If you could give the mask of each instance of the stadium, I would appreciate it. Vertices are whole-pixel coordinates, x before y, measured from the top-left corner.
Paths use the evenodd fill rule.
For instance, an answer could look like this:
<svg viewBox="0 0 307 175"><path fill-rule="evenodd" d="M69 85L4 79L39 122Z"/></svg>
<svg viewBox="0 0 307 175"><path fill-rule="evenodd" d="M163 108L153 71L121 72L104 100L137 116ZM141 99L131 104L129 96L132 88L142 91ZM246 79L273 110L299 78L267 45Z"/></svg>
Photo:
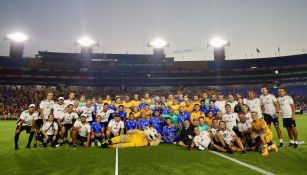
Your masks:
<svg viewBox="0 0 307 175"><path fill-rule="evenodd" d="M212 57L208 60L178 60L178 55L168 51L177 44L160 38L148 41L142 43L149 51L145 53L142 49L135 53L100 52L98 47L106 47L107 43L100 46L98 41L86 36L76 40L74 46L78 51L62 49L60 45L52 44L60 51L49 51L36 46L32 56L25 54L32 43L36 44L34 31L31 37L21 32L4 33L5 27L0 27L0 35L4 36L0 46L0 155L1 164L0 174L134 174L294 174L306 174L307 148L305 142L307 135L307 54L298 52L290 54L281 54L280 46L274 55L261 55L262 51L257 46L253 59L242 56L229 58L228 52L241 48L231 47L230 42L217 37L204 44ZM1 2L4 7L19 7L17 2ZM48 46L48 41L37 38L41 45ZM55 18L56 14L52 12L47 15ZM4 8L3 16L10 16ZM164 2L156 2L160 8ZM128 8L131 4L122 5Z"/></svg>

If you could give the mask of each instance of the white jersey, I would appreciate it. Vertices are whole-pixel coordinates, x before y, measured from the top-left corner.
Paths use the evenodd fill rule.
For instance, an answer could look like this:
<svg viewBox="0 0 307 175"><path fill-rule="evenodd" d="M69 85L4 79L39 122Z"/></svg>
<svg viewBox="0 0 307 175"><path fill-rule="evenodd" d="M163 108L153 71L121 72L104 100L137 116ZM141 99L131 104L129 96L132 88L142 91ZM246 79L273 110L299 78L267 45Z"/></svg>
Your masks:
<svg viewBox="0 0 307 175"><path fill-rule="evenodd" d="M108 122L108 120L111 114L114 113L114 110L110 109L109 108L106 112L102 111L98 113L98 111L96 115L96 116L100 115L101 117L101 122Z"/></svg>
<svg viewBox="0 0 307 175"><path fill-rule="evenodd" d="M96 106L97 104L97 108L96 112L97 114L102 112L103 110L103 108L104 104L102 102L101 104L97 103Z"/></svg>
<svg viewBox="0 0 307 175"><path fill-rule="evenodd" d="M222 136L226 144L227 143L229 146L231 144L232 146L231 142L233 138L236 134L235 133L233 130L226 129L225 131L220 130L219 132Z"/></svg>
<svg viewBox="0 0 307 175"><path fill-rule="evenodd" d="M31 114L30 115L29 110L26 110L22 112L19 119L20 119L24 121L23 122L22 126L32 126L32 122L33 120L37 120L38 118L38 112L34 112ZM18 125L20 125L20 120L18 120L17 126Z"/></svg>
<svg viewBox="0 0 307 175"><path fill-rule="evenodd" d="M221 112L222 110L222 114L226 113L225 107L226 101L225 100L219 101L219 100L215 102L215 107L216 105Z"/></svg>
<svg viewBox="0 0 307 175"><path fill-rule="evenodd" d="M238 118L238 114L236 113L231 113L229 114L225 113L222 118L222 119L226 124L227 129L232 130L233 128L233 127L237 126L237 121L239 120Z"/></svg>
<svg viewBox="0 0 307 175"><path fill-rule="evenodd" d="M89 121L87 122L92 121L93 121L92 113L94 112L92 108L90 107L82 106L78 108L77 107L77 111L81 113L82 114L86 114L87 118L86 116L86 121Z"/></svg>
<svg viewBox="0 0 307 175"><path fill-rule="evenodd" d="M87 137L88 133L92 132L91 131L91 127L89 123L87 122L83 124L80 120L78 120L74 123L73 127L77 128L81 127L78 131L79 135L83 137Z"/></svg>
<svg viewBox="0 0 307 175"><path fill-rule="evenodd" d="M74 105L75 104L75 100L71 100L67 99L68 100L64 100L64 104L66 109L68 106L69 105Z"/></svg>
<svg viewBox="0 0 307 175"><path fill-rule="evenodd" d="M65 124L73 124L73 120L78 120L79 117L77 113L74 112L70 113L67 112L63 114L60 118L62 122L60 122L64 125Z"/></svg>
<svg viewBox="0 0 307 175"><path fill-rule="evenodd" d="M250 127L251 129L251 121L246 120L244 123L240 122L238 124L238 130L241 132L245 132L249 130Z"/></svg>
<svg viewBox="0 0 307 175"><path fill-rule="evenodd" d="M245 114L246 120L247 120L251 122L253 121L252 116L251 118L251 114L252 113L248 112Z"/></svg>
<svg viewBox="0 0 307 175"><path fill-rule="evenodd" d="M196 147L197 147L202 150L207 149L211 142L211 139L208 132L207 131L204 131L200 132L200 135L194 137L193 141L194 141Z"/></svg>
<svg viewBox="0 0 307 175"><path fill-rule="evenodd" d="M270 116L275 117L276 111L276 109L274 103L278 102L277 101L276 97L272 94L269 94L265 96L263 95L261 95L260 98L261 102L264 107L264 113L267 114L272 115Z"/></svg>
<svg viewBox="0 0 307 175"><path fill-rule="evenodd" d="M57 119L63 115L64 113L65 105L63 104L61 105L57 103L53 105L53 107L54 111L53 109L54 118Z"/></svg>
<svg viewBox="0 0 307 175"><path fill-rule="evenodd" d="M40 103L40 107L43 111L43 115L42 117L41 115L42 119L48 120L48 117L51 112L51 109L52 111L54 105L54 101L53 100L47 101L49 100L44 100Z"/></svg>
<svg viewBox="0 0 307 175"><path fill-rule="evenodd" d="M280 113L283 118L292 118L292 111L291 104L294 104L293 98L287 95L286 95L282 97L279 97L278 96L277 101L280 107Z"/></svg>
<svg viewBox="0 0 307 175"><path fill-rule="evenodd" d="M124 122L122 121L116 122L115 119L113 119L109 122L108 127L109 128L111 128L111 132L116 136L117 136L121 133L119 133L120 129L124 129Z"/></svg>
<svg viewBox="0 0 307 175"><path fill-rule="evenodd" d="M261 104L261 100L259 98L255 98L252 100L249 99L247 102L248 107L249 106L250 111L256 111L258 113L258 117L259 119L262 118L262 113Z"/></svg>
<svg viewBox="0 0 307 175"><path fill-rule="evenodd" d="M210 131L213 136L217 135L215 134L218 133L219 129L219 128L210 127Z"/></svg>
<svg viewBox="0 0 307 175"><path fill-rule="evenodd" d="M229 102L229 101L225 104L229 104L231 107L231 111L234 112L234 110L235 106L239 103L237 101Z"/></svg>
<svg viewBox="0 0 307 175"><path fill-rule="evenodd" d="M48 121L44 123L42 127L42 130L45 131L48 136L49 136L54 134L55 130L58 130L58 125L55 121L52 123Z"/></svg>

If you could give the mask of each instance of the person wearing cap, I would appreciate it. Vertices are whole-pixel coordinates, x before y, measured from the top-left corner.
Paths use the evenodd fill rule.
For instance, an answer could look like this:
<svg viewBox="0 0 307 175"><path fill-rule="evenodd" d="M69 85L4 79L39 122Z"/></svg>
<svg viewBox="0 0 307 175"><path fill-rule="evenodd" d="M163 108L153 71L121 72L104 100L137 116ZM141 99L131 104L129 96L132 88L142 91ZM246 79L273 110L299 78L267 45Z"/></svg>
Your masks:
<svg viewBox="0 0 307 175"><path fill-rule="evenodd" d="M123 135L124 133L124 123L121 119L119 115L117 113L113 113L113 115L112 113L113 119L109 122L106 134L108 139L112 138L116 136Z"/></svg>
<svg viewBox="0 0 307 175"><path fill-rule="evenodd" d="M35 130L35 121L38 117L38 112L35 111L35 106L34 104L30 104L29 107L29 109L22 112L17 122L17 127L16 127L14 140L15 144L15 150L17 150L19 149L18 144L19 137L21 132L25 130L26 130L26 132L30 134L29 136L28 143L26 147L26 148L30 148L30 145L32 140L34 136Z"/></svg>
<svg viewBox="0 0 307 175"><path fill-rule="evenodd" d="M59 117L60 116L64 114L65 105L64 103L64 99L63 97L59 97L57 103L56 102L53 106L53 112L55 120L57 120Z"/></svg>
<svg viewBox="0 0 307 175"><path fill-rule="evenodd" d="M68 131L70 134L71 139L72 137L72 130L73 124L79 117L77 113L75 113L73 108L74 108L73 104L69 104L67 107L67 112L66 112L59 116L57 121L61 132L61 139L60 143L61 145L67 142L68 142Z"/></svg>
<svg viewBox="0 0 307 175"><path fill-rule="evenodd" d="M85 114L81 114L81 119L76 121L73 126L73 138L72 136L73 148L75 149L78 143L83 146L88 147L89 147L90 143L91 131L91 127L89 123L86 120L87 115Z"/></svg>
<svg viewBox="0 0 307 175"><path fill-rule="evenodd" d="M44 147L47 147L47 144L51 142L51 146L54 147L56 147L57 138L58 130L58 125L56 121L54 120L54 116L53 114L49 114L48 119L43 125L41 131L43 138L42 143Z"/></svg>

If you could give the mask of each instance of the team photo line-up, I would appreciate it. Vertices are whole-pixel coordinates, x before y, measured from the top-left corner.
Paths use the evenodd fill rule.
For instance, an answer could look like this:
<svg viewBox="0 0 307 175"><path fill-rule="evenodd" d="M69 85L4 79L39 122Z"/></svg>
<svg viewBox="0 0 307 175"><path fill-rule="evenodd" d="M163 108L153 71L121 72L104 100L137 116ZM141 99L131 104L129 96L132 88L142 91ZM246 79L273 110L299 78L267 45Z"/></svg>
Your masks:
<svg viewBox="0 0 307 175"><path fill-rule="evenodd" d="M62 97L58 97L57 102L53 101L53 91L48 91L45 100L41 101L39 105L30 104L27 110L23 111L18 119L14 137L15 149L19 150L18 143L20 132L25 131L29 136L26 148L30 148L34 138L34 147L41 146L46 148L49 143L54 149L68 143L75 149L80 146L87 147L92 147L96 146L104 148L111 147L117 148L149 146L155 146L161 143L174 144L184 147L190 150L194 148L202 150L213 150L230 153L239 152L245 154L249 151L258 151L263 156L267 156L270 150L277 152L279 148L285 147L281 130L279 124L279 118L282 118L283 125L286 129L290 141L288 147L293 148L299 148L298 135L295 119L295 105L291 96L287 95L286 88L279 88L277 98L269 92L267 87L263 86L259 98L254 90L248 91L248 98L230 93L225 98L223 94L209 94L205 91L199 96L195 94L187 95L180 91L176 95L162 96L156 96L152 97L147 93L140 99L138 94L133 95L133 100L128 96L116 96L113 100L110 95L84 100L87 98L80 93L80 100L76 100L74 92L70 92L66 100ZM273 142L273 135L270 125L274 125L279 141L279 147Z"/></svg>

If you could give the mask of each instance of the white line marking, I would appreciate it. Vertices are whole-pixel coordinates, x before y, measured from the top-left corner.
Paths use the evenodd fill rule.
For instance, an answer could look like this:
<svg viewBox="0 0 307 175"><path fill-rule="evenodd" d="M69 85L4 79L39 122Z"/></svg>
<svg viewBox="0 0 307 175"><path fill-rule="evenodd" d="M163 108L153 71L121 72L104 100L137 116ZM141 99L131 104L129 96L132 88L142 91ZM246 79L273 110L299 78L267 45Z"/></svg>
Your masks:
<svg viewBox="0 0 307 175"><path fill-rule="evenodd" d="M118 175L118 149L116 146L116 151L115 164L115 175Z"/></svg>
<svg viewBox="0 0 307 175"><path fill-rule="evenodd" d="M246 167L250 169L254 170L262 174L269 175L274 175L274 174L270 172L257 167L246 163L233 158L227 156L223 154L213 151L208 151L214 154L229 160L236 163Z"/></svg>

